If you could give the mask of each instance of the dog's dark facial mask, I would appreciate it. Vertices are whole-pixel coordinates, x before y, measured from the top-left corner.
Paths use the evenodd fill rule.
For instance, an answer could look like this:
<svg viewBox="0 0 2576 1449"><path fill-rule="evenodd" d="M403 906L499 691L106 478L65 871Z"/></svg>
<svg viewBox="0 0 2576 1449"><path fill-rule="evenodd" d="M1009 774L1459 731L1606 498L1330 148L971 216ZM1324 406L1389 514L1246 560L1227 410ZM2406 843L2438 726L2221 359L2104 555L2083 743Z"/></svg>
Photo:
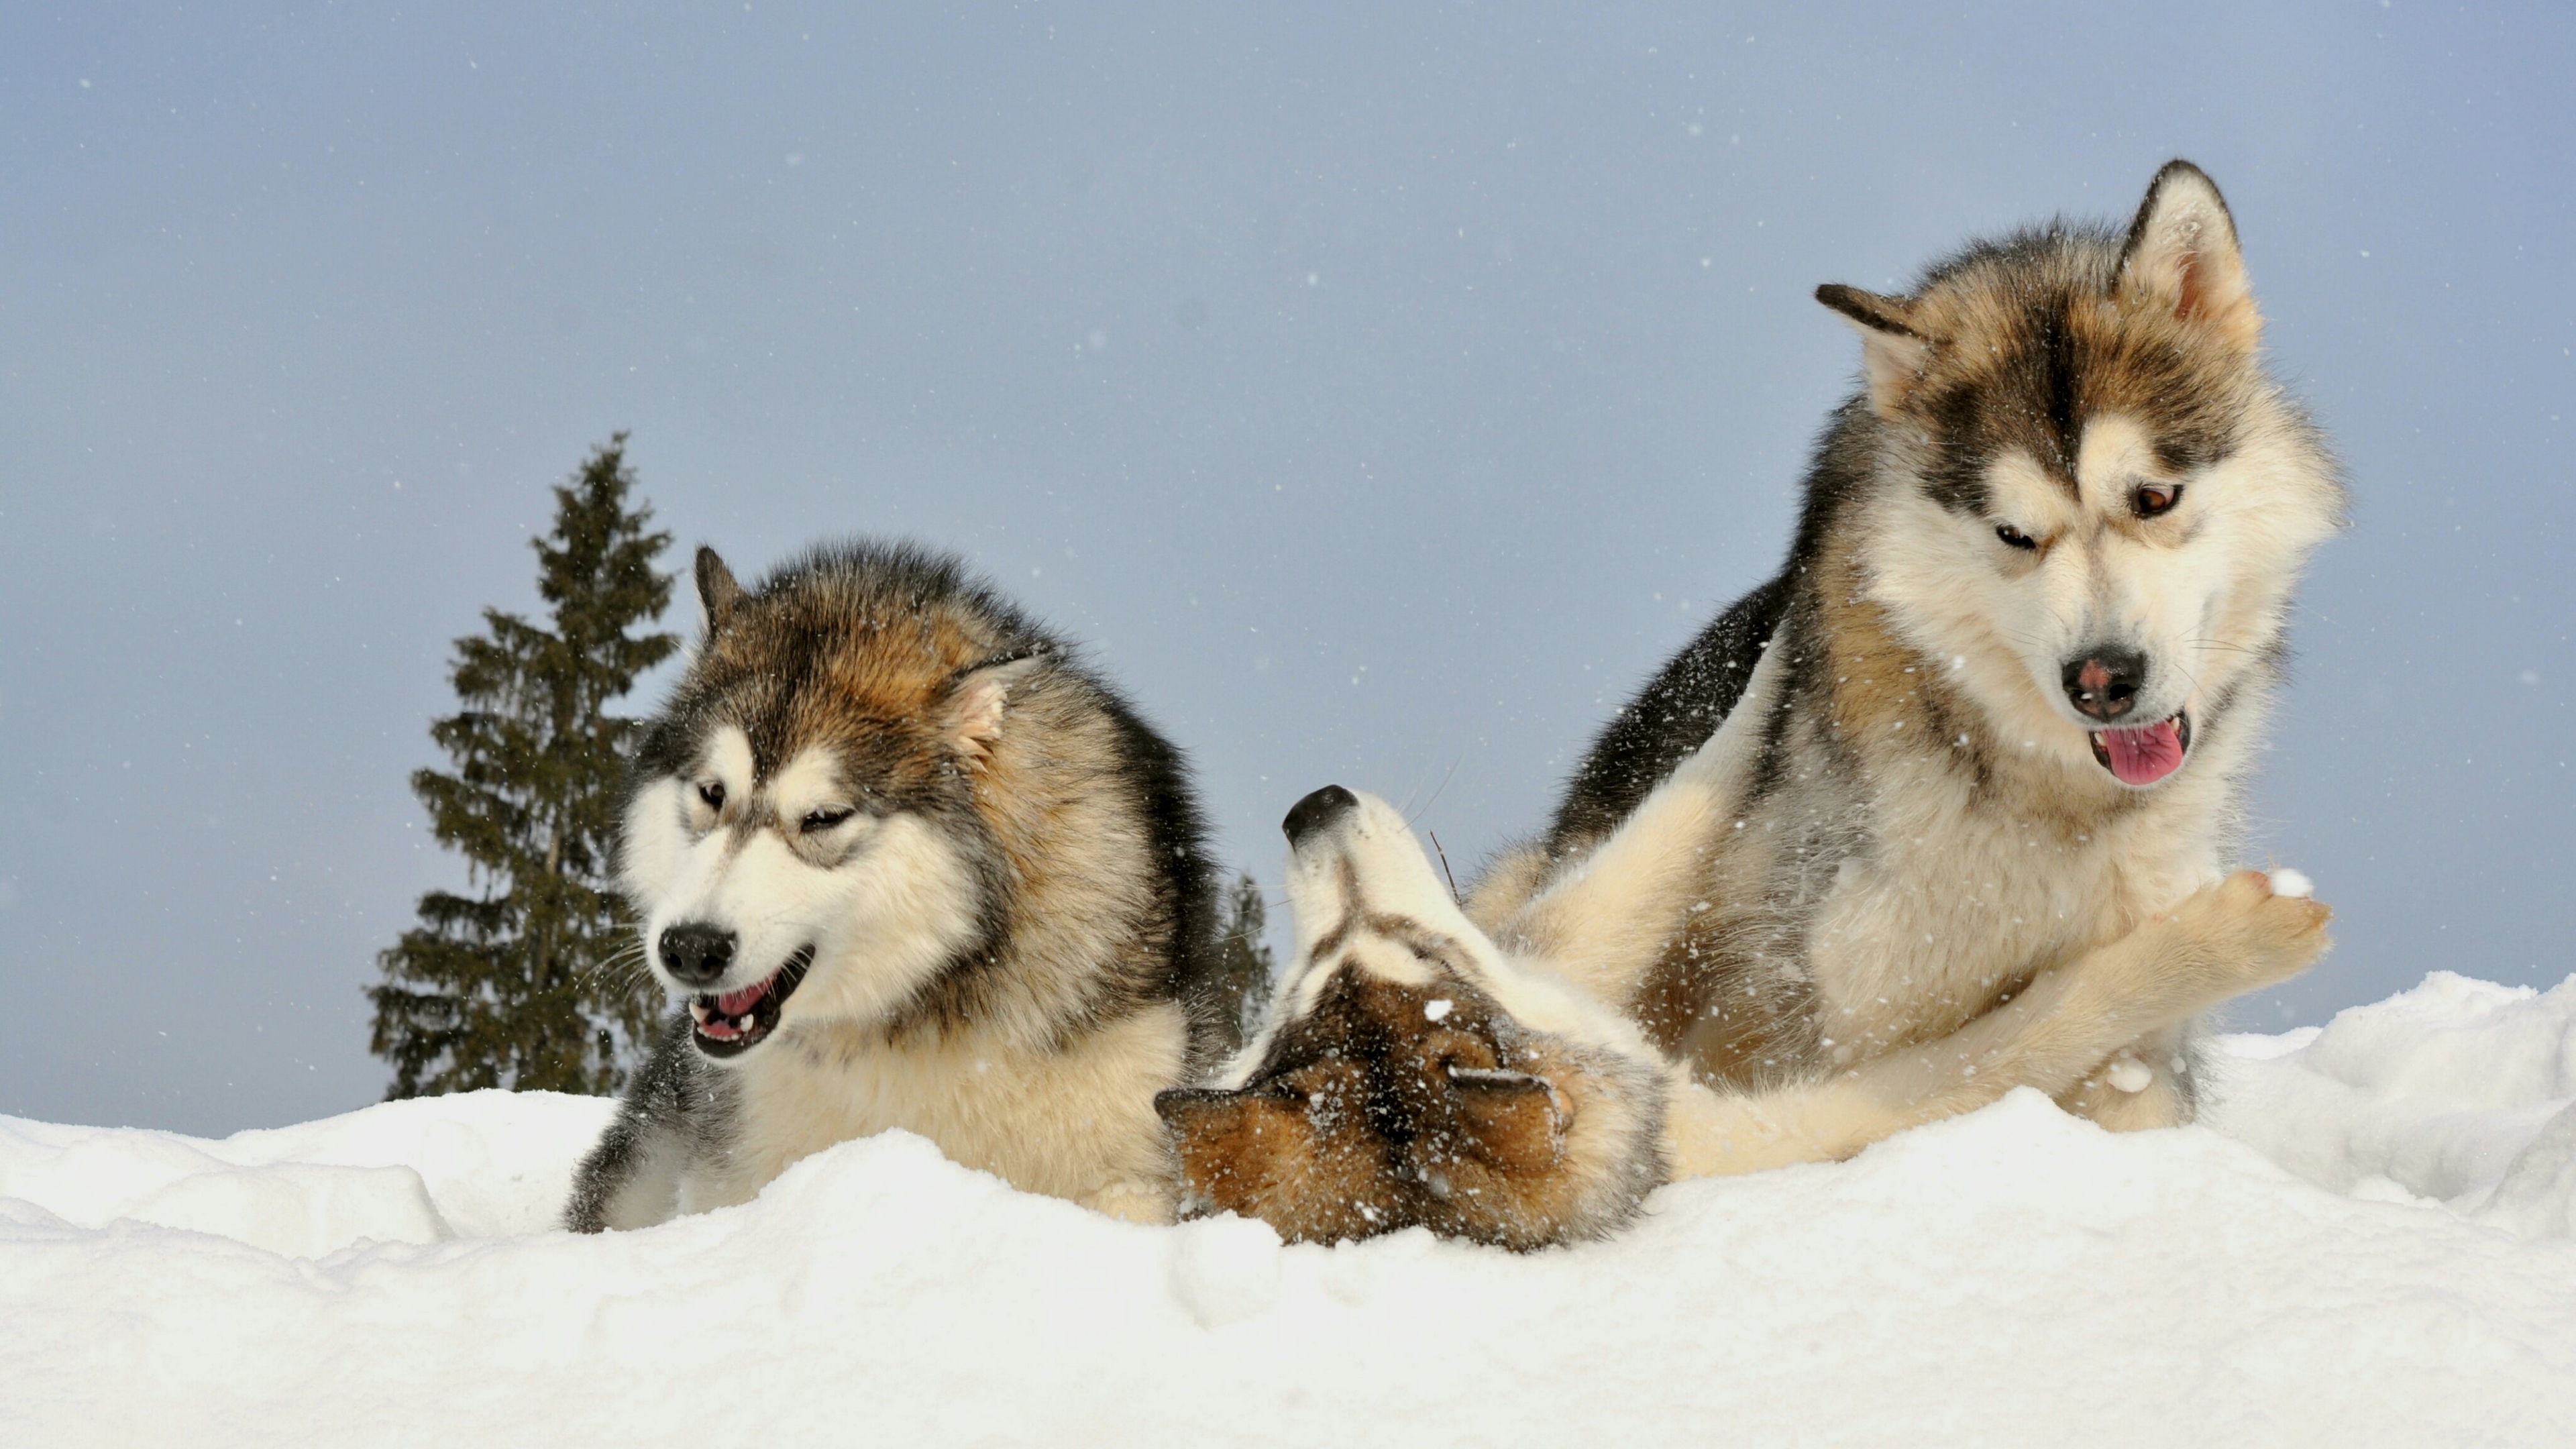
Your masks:
<svg viewBox="0 0 2576 1449"><path fill-rule="evenodd" d="M1564 1096L1537 1070L1546 1064L1536 1041L1482 994L1459 983L1408 986L1347 966L1335 973L1309 1011L1275 1037L1264 1061L1241 1088L1166 1091L1155 1104L1175 1135L1188 1213L1226 1211L1261 1218L1293 1242L1356 1239L1413 1227L1518 1249L1554 1240L1531 1190L1561 1159L1570 1118Z"/></svg>

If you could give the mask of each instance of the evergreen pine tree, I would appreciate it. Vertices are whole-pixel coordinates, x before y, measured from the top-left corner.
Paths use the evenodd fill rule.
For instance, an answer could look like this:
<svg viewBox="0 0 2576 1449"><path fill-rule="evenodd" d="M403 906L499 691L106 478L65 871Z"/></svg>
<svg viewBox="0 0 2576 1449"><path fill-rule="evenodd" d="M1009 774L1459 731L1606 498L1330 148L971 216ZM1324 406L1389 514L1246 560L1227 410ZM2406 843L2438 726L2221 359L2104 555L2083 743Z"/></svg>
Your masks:
<svg viewBox="0 0 2576 1449"><path fill-rule="evenodd" d="M1240 1040L1249 1037L1258 1023L1255 1018L1266 1006L1273 968L1273 956L1266 940L1266 907L1259 886L1250 873L1242 873L1224 904L1215 997L1222 1005Z"/></svg>
<svg viewBox="0 0 2576 1449"><path fill-rule="evenodd" d="M419 900L419 922L378 958L386 980L367 989L375 1009L371 1049L396 1069L388 1099L487 1087L612 1092L663 1009L663 995L635 954L633 925L608 883L626 744L634 723L603 711L679 645L675 634L629 631L660 617L673 583L652 567L671 535L647 530L650 506L634 501L620 432L555 492L558 508L552 533L534 541L551 628L488 608L484 635L459 639L451 676L462 710L433 724L430 734L453 761L452 773L422 768L411 779L440 843L466 857L470 895L434 889Z"/></svg>

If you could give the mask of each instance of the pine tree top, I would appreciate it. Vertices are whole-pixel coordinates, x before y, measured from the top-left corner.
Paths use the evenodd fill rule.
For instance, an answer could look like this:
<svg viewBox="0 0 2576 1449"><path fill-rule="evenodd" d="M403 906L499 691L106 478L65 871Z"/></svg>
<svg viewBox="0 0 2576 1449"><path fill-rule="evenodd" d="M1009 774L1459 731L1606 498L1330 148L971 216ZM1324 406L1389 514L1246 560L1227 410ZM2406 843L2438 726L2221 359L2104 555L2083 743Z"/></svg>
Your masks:
<svg viewBox="0 0 2576 1449"><path fill-rule="evenodd" d="M420 900L420 923L379 959L388 980L369 990L377 1006L373 1049L396 1064L395 1097L489 1085L607 1091L661 1009L660 991L636 963L623 907L608 887L630 721L605 712L643 673L677 651L676 634L635 631L667 608L673 581L652 566L671 536L650 530L651 508L634 500L620 432L555 491L554 528L534 542L548 618L540 624L499 609L485 609L486 633L458 640L450 678L463 708L430 727L452 769L421 769L411 779L440 843L464 856L476 896L434 890Z"/></svg>

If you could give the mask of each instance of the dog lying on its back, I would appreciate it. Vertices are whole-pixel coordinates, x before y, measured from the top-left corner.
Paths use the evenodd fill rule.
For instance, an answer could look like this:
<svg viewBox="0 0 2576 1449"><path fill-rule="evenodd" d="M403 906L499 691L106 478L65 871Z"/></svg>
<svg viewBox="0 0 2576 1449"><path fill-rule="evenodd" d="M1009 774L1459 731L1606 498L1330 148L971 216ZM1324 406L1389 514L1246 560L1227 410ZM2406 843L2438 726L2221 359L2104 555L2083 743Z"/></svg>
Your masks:
<svg viewBox="0 0 2576 1449"><path fill-rule="evenodd" d="M696 560L706 635L668 706L646 726L627 807L619 868L659 978L687 1000L629 1089L616 1120L579 1169L566 1223L578 1231L633 1227L750 1198L795 1158L894 1126L924 1134L958 1162L1125 1217L1162 1221L1170 1212L1169 1153L1151 1097L1219 1061L1236 1037L1213 997L1217 890L1181 759L1063 644L937 555L866 545L819 551L746 594L711 550Z"/></svg>

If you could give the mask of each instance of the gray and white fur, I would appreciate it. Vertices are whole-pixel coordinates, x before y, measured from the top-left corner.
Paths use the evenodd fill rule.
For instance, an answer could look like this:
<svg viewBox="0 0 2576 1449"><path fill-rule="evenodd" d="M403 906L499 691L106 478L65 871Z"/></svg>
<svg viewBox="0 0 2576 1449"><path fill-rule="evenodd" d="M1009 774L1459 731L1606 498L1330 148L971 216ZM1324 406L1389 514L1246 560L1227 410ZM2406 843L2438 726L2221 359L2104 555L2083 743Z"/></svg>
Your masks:
<svg viewBox="0 0 2576 1449"><path fill-rule="evenodd" d="M1183 761L1072 649L943 557L904 547L861 544L817 550L746 592L711 550L696 560L706 633L669 703L645 730L625 811L619 871L656 975L684 1001L578 1175L565 1220L576 1231L632 1227L749 1199L793 1161L835 1143L897 1127L923 1134L959 1163L1126 1218L1165 1220L1172 1200L1170 1151L1152 1097L1221 1060L1236 1034L1214 997L1218 890Z"/></svg>
<svg viewBox="0 0 2576 1449"><path fill-rule="evenodd" d="M2341 524L2344 490L2318 432L2262 367L2259 324L2230 211L2206 175L2181 160L2162 169L2127 228L2058 223L1966 247L1898 297L1827 286L1817 295L1860 333L1864 382L1822 434L1787 563L1674 657L1598 737L1541 840L1498 859L1470 900L1470 914L1509 949L1563 956L1567 940L1621 938L1582 982L1627 1010L1706 1082L1746 1090L1809 1081L1960 1032L2068 969L2119 946L2218 881L2239 840L2242 796L2284 662L2291 593L2312 549ZM1617 923L1538 920L1528 906L1568 873L1598 869L1597 852L1682 763L1746 708L1746 683L1767 663L1780 677L1750 731L1727 813L1670 840L1659 866L1689 880L1678 913ZM2061 1103L2116 1128L2187 1121L2198 1099L2188 1023L2142 1032L2058 1093Z"/></svg>

